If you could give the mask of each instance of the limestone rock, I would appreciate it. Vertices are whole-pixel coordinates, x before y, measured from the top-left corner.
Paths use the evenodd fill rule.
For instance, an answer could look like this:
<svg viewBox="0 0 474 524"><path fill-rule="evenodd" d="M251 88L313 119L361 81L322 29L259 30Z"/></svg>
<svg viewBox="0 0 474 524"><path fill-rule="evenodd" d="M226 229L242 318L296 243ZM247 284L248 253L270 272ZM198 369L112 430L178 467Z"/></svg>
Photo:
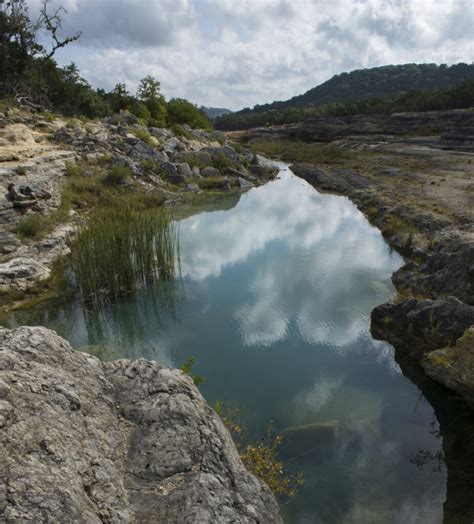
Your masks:
<svg viewBox="0 0 474 524"><path fill-rule="evenodd" d="M47 279L51 273L50 269L35 258L25 256L11 259L0 264L0 288L7 290L11 290L22 291L27 289L34 284Z"/></svg>
<svg viewBox="0 0 474 524"><path fill-rule="evenodd" d="M13 330L0 330L0 488L0 521L4 522L153 523L282 523L276 502L266 485L246 471L224 424L207 404L189 377L181 372L142 359L132 362L125 360L103 363L93 356L74 351L67 342L46 328L23 327Z"/></svg>

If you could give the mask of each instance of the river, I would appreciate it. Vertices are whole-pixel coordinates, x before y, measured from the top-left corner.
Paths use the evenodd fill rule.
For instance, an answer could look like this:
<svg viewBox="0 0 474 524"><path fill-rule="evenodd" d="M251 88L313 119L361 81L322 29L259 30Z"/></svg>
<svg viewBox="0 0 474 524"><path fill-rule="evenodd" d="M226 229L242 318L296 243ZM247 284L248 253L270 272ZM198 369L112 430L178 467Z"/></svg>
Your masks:
<svg viewBox="0 0 474 524"><path fill-rule="evenodd" d="M225 406L239 409L240 417L253 439L262 435L270 421L285 437L281 452L291 471L303 471L305 481L296 498L281 508L287 523L435 523L443 521L443 504L446 498L447 470L442 455L442 441L435 412L418 387L403 375L390 345L373 339L370 334L370 311L395 295L390 276L404 261L390 249L380 234L348 198L320 193L293 174L283 163L277 179L239 196L231 196L208 210L204 209L180 220L180 277L175 283L171 297L144 290L108 305L99 313L86 313L77 299L42 304L33 309L12 314L8 322L11 327L22 324L43 325L54 329L80 350L99 352L104 359L146 357L177 368L190 356L197 358L193 371L206 379L199 388L211 405L218 400Z"/></svg>

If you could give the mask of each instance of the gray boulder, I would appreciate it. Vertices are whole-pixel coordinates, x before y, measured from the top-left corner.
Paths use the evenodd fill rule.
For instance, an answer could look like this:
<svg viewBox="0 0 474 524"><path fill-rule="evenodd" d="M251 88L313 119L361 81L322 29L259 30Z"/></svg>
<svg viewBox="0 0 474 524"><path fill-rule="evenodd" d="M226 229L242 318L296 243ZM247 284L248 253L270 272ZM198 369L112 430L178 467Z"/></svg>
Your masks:
<svg viewBox="0 0 474 524"><path fill-rule="evenodd" d="M241 166L240 158L236 151L232 147L228 146L224 146L220 147L208 147L203 150L208 152L213 162L219 162L223 159L228 162L237 167Z"/></svg>
<svg viewBox="0 0 474 524"><path fill-rule="evenodd" d="M377 338L387 340L397 347L410 348L411 354L419 357L425 352L451 345L474 323L474 306L468 305L453 297L443 300L420 300L416 298L408 298L396 304L389 303L380 305L373 310L371 316L372 320L371 333Z"/></svg>
<svg viewBox="0 0 474 524"><path fill-rule="evenodd" d="M185 176L183 177L191 178L192 176L192 171L188 163L184 162L176 165L179 174Z"/></svg>
<svg viewBox="0 0 474 524"><path fill-rule="evenodd" d="M125 151L128 156L132 159L138 161L165 161L169 158L162 152L157 151L144 142L140 140L136 144L130 147Z"/></svg>
<svg viewBox="0 0 474 524"><path fill-rule="evenodd" d="M213 167L206 167L200 170L200 175L205 178L212 177L218 177L222 176L220 171L217 169Z"/></svg>
<svg viewBox="0 0 474 524"><path fill-rule="evenodd" d="M159 168L162 173L170 177L170 176L174 176L178 173L176 165L174 163L167 161L163 162L159 162Z"/></svg>
<svg viewBox="0 0 474 524"><path fill-rule="evenodd" d="M254 175L258 177L271 176L275 175L279 171L278 165L274 162L260 155L255 155L249 167L249 171Z"/></svg>
<svg viewBox="0 0 474 524"><path fill-rule="evenodd" d="M180 185L186 184L187 180L183 175L179 174L174 174L169 176L168 175L168 180L171 184Z"/></svg>
<svg viewBox="0 0 474 524"><path fill-rule="evenodd" d="M247 180L241 177L239 177L238 180L240 187L244 189L254 187L254 184Z"/></svg>
<svg viewBox="0 0 474 524"><path fill-rule="evenodd" d="M198 523L281 523L277 504L268 487L245 469L227 430L218 416L206 403L188 375L142 359L132 362L125 360L103 363L93 356L77 352L54 332L41 327L23 327L13 330L0 330L0 478L0 522L10 522L141 523L193 524Z"/></svg>
<svg viewBox="0 0 474 524"><path fill-rule="evenodd" d="M185 162L191 165L196 166L203 167L212 165L212 159L210 155L207 151L201 150L199 151L184 151L175 153L172 157L172 161L176 163L183 163Z"/></svg>

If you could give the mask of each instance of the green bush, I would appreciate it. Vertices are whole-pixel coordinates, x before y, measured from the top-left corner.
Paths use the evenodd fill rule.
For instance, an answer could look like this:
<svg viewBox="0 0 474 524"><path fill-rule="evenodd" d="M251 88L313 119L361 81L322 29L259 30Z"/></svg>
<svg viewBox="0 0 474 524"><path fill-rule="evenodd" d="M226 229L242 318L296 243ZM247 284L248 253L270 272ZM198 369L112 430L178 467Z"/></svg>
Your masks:
<svg viewBox="0 0 474 524"><path fill-rule="evenodd" d="M175 124L182 125L186 124L193 128L199 128L208 130L212 130L212 126L208 117L193 104L185 99L173 98L166 104L167 112L167 121L170 126Z"/></svg>
<svg viewBox="0 0 474 524"><path fill-rule="evenodd" d="M171 131L178 137L183 137L189 140L193 140L193 135L179 124L174 124L170 126Z"/></svg>

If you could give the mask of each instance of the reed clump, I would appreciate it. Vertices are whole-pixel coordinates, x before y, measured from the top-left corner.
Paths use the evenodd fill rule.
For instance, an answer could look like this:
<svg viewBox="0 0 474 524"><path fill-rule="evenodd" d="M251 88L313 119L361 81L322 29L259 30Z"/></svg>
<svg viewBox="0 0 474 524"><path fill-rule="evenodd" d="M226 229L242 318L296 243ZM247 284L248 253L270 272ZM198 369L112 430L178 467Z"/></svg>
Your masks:
<svg viewBox="0 0 474 524"><path fill-rule="evenodd" d="M81 230L72 246L72 267L84 302L97 305L105 299L134 291L138 288L161 281L168 281L175 278L175 266L178 253L178 232L176 224L165 209L138 210L131 208L109 208L95 213L90 217L86 226Z"/></svg>

